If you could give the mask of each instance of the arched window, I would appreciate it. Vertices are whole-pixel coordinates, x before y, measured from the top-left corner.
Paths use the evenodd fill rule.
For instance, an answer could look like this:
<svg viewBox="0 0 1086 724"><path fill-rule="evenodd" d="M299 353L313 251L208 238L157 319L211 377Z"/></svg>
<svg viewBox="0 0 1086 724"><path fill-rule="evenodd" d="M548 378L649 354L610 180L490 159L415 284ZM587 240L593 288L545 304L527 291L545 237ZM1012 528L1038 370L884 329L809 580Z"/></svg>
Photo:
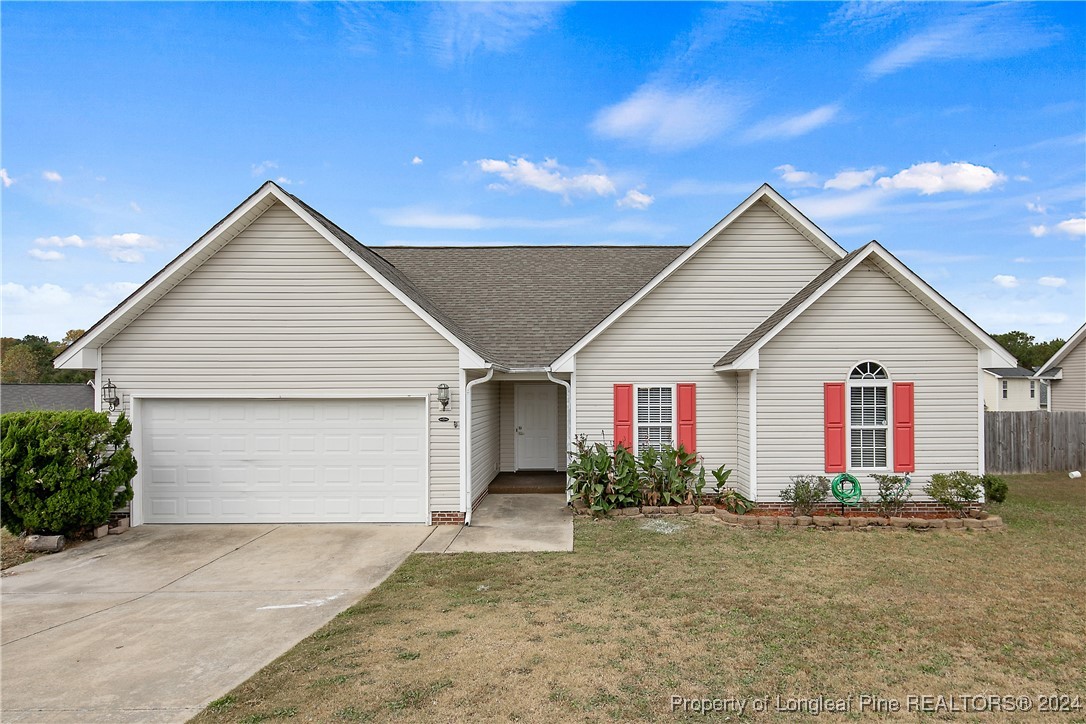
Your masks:
<svg viewBox="0 0 1086 724"><path fill-rule="evenodd" d="M884 469L889 466L888 455L891 413L890 409L889 378L883 366L871 361L865 361L854 367L849 375L848 388L849 467L853 469Z"/></svg>

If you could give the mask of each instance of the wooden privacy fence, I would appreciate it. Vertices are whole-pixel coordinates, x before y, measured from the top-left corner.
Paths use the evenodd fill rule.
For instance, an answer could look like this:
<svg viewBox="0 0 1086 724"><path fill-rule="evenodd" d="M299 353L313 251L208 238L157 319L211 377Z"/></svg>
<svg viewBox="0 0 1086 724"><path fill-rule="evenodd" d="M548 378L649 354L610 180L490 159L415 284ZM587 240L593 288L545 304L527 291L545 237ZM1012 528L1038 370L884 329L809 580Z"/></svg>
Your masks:
<svg viewBox="0 0 1086 724"><path fill-rule="evenodd" d="M1086 474L1086 411L1060 412L1031 411L1012 412L985 412L985 458L987 471L994 473L1022 473L1079 470Z"/></svg>

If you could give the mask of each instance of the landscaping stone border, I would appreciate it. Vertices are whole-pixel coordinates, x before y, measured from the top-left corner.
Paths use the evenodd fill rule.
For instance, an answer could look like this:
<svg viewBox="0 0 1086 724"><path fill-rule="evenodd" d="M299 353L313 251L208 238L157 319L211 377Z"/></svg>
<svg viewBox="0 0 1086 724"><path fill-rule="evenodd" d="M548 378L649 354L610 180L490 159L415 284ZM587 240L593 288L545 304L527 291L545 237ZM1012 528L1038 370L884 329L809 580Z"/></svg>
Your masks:
<svg viewBox="0 0 1086 724"><path fill-rule="evenodd" d="M910 517L845 517L837 515L793 516L738 514L706 505L691 506L649 506L621 508L609 511L606 517L649 517L654 518L676 515L714 516L722 523L735 527L766 529L815 529L836 532L871 531L957 531L972 530L981 532L1004 530L1006 527L1001 517L988 514L982 511L972 512L971 517L934 519ZM573 501L574 512L580 515L591 515L582 501Z"/></svg>

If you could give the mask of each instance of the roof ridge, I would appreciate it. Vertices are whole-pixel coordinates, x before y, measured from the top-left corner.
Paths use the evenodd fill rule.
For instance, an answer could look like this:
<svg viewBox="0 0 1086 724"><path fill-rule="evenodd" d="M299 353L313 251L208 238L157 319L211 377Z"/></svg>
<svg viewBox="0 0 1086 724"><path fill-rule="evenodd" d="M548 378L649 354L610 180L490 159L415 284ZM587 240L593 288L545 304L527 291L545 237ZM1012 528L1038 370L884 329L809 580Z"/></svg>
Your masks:
<svg viewBox="0 0 1086 724"><path fill-rule="evenodd" d="M405 244L394 244L390 245L371 245L367 248L424 250L439 249L462 249L485 250L517 248L538 249L554 249L558 248L569 249L672 249L687 248L688 245L674 244L545 244L504 244L496 245L474 244L413 245Z"/></svg>

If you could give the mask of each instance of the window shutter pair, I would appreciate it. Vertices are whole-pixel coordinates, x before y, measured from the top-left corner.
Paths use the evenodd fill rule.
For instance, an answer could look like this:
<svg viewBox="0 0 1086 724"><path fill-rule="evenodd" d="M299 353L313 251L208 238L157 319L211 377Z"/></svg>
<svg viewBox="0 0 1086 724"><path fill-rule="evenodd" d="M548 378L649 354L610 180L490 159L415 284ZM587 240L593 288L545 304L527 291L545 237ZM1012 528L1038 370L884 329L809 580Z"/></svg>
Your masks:
<svg viewBox="0 0 1086 724"><path fill-rule="evenodd" d="M846 450L846 385L842 383L824 383L824 439L825 471L831 473L847 472ZM915 470L915 454L914 383L894 383L892 387L893 439L894 472L911 472Z"/></svg>
<svg viewBox="0 0 1086 724"><path fill-rule="evenodd" d="M678 383L676 387L676 420L677 434L676 447L680 446L688 453L696 452L696 385L692 383ZM633 396L634 386L630 384L614 384L614 443L616 447L621 446L629 450L634 450L634 403Z"/></svg>

